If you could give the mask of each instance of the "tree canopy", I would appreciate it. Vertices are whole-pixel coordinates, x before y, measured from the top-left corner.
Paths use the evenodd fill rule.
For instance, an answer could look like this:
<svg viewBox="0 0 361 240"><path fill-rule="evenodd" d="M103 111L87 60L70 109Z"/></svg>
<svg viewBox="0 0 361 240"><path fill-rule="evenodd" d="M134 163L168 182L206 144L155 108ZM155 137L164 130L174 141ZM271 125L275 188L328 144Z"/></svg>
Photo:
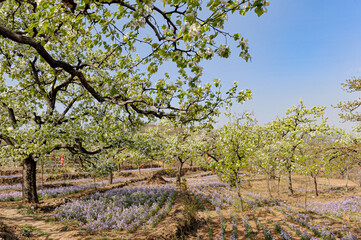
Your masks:
<svg viewBox="0 0 361 240"><path fill-rule="evenodd" d="M87 1L9 1L0 2L0 24L1 74L22 83L35 80L25 80L30 72L26 70L31 63L42 63L42 67L34 67L37 72L42 71L49 75L63 75L62 84L81 86L98 102L105 102L125 107L130 116L141 115L175 118L184 122L205 120L218 113L218 107L234 98L241 102L250 97L250 91L237 91L237 83L229 90L226 96L222 96L220 89L220 81L215 79L212 87L211 83L201 84L202 68L200 64L202 60L211 60L217 55L228 58L231 52L226 39L236 40L242 58L249 60L247 40L238 33L232 34L223 29L228 16L234 12L243 15L252 9L260 16L265 10L266 1L210 1L206 3L195 1ZM172 62L178 70L177 76L169 75L166 62ZM40 87L44 86L42 81Z"/></svg>
<svg viewBox="0 0 361 240"><path fill-rule="evenodd" d="M139 126L156 118L167 118L182 123L210 123L219 113L219 107L226 105L231 105L233 101L243 102L251 97L250 90L239 90L236 82L224 95L219 78L205 83L202 78L202 60L213 60L217 57L228 58L232 52L227 41L236 41L241 59L249 60L247 39L237 33L231 33L226 30L226 22L230 14L243 15L252 10L259 16L266 11L267 1L254 0L218 1L201 2L197 1L132 1L106 0L102 1L44 0L26 0L22 1L2 0L0 6L0 117L2 122L0 136L3 145L0 154L5 155L10 152L24 163L24 184L35 194L35 162L40 155L56 149L66 148L74 153L93 154L101 153L102 149L116 146L125 141L131 132L130 126ZM178 73L168 71L171 65ZM37 201L35 196L27 201Z"/></svg>

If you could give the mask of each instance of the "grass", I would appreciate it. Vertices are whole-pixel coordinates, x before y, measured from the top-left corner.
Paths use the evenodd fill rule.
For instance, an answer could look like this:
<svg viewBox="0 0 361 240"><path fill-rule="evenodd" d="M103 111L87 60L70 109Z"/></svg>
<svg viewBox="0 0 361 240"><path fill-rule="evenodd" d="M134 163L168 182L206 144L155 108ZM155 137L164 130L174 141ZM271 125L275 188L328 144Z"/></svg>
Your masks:
<svg viewBox="0 0 361 240"><path fill-rule="evenodd" d="M46 235L47 235L46 233L39 229L31 225L27 224L26 225L25 224L21 230L20 229L20 234L25 237L41 236Z"/></svg>

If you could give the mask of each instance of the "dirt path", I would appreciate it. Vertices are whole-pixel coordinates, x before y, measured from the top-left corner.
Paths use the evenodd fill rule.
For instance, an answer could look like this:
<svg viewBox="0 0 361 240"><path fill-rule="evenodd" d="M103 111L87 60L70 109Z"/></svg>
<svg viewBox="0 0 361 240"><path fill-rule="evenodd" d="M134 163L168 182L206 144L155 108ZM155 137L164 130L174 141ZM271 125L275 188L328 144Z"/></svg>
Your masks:
<svg viewBox="0 0 361 240"><path fill-rule="evenodd" d="M4 208L0 208L0 220L7 224L6 225L14 227L17 229L17 235L22 231L28 232L32 232L33 239L43 239L62 240L77 239L81 239L81 237L77 231L63 231L64 226L55 224L48 223L35 217L31 216L25 216L19 213L18 209Z"/></svg>

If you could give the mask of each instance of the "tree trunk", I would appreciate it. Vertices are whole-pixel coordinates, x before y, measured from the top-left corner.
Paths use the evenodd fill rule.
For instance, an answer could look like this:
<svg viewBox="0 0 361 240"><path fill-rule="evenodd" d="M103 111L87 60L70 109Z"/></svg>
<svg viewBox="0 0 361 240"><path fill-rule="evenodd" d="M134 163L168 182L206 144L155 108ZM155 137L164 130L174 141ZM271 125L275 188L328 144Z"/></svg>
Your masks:
<svg viewBox="0 0 361 240"><path fill-rule="evenodd" d="M288 195L293 195L294 191L293 192L292 181L292 177L291 175L292 171L290 170L288 170L287 184L288 186Z"/></svg>
<svg viewBox="0 0 361 240"><path fill-rule="evenodd" d="M346 170L346 184L345 189L346 187L346 193L348 191L348 187L349 173L349 169L347 165Z"/></svg>
<svg viewBox="0 0 361 240"><path fill-rule="evenodd" d="M141 178L141 170L139 164L138 167L139 178Z"/></svg>
<svg viewBox="0 0 361 240"><path fill-rule="evenodd" d="M179 185L180 187L181 181L181 173L183 165L184 162L182 160L178 159L177 174L176 178Z"/></svg>
<svg viewBox="0 0 361 240"><path fill-rule="evenodd" d="M36 163L33 158L31 154L24 160L23 165L23 175L22 190L23 198L26 202L31 203L37 203L39 202L37 193L36 188Z"/></svg>
<svg viewBox="0 0 361 240"><path fill-rule="evenodd" d="M315 189L315 195L318 196L319 196L318 189L317 181L317 177L315 176L313 176Z"/></svg>
<svg viewBox="0 0 361 240"><path fill-rule="evenodd" d="M281 175L278 176L277 190L278 196L280 195L280 187Z"/></svg>
<svg viewBox="0 0 361 240"><path fill-rule="evenodd" d="M305 211L307 211L307 198L308 190L309 176L307 176L306 183L305 198L304 200L305 204L304 202L305 206Z"/></svg>
<svg viewBox="0 0 361 240"><path fill-rule="evenodd" d="M271 198L272 198L271 190L270 185L270 175L271 174L267 173L267 187L270 199Z"/></svg>
<svg viewBox="0 0 361 240"><path fill-rule="evenodd" d="M240 189L240 185L238 177L237 176L236 181L237 193L239 200L239 201L241 208L242 213L244 210L243 200L241 194Z"/></svg>
<svg viewBox="0 0 361 240"><path fill-rule="evenodd" d="M113 171L111 170L109 170L108 181L108 185L111 185L113 182Z"/></svg>

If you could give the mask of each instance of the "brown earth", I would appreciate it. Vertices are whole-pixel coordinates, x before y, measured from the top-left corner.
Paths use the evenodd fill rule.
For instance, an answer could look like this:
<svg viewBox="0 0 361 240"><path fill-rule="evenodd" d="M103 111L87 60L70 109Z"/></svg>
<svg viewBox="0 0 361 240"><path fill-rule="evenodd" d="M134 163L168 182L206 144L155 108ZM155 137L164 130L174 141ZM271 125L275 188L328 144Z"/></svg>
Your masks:
<svg viewBox="0 0 361 240"><path fill-rule="evenodd" d="M152 175L154 176L149 177L146 182L148 184L165 184L169 182L167 181L161 176L157 175L156 175Z"/></svg>
<svg viewBox="0 0 361 240"><path fill-rule="evenodd" d="M45 222L46 218L51 220L50 213L41 213L41 211L49 211L64 203L98 191L105 191L112 188L125 186L129 184L134 184L139 181L145 181L153 184L165 181L162 176L167 176L163 169L154 174L150 174L140 179L135 179L101 188L91 189L62 198L42 200L40 204L34 206L20 202L0 203L0 220L6 224L7 231L0 229L4 233L15 232L19 238L26 229L26 224L33 227L33 238L26 239L131 239L137 240L154 239L206 239L215 238L220 235L221 218L212 205L205 203L206 211L200 211L189 206L193 204L186 203L185 194L179 194L174 206L168 216L159 223L154 229L139 229L134 233L128 233L124 231L106 231L99 233L91 233L79 230L73 226L67 226L54 222ZM350 196L361 196L361 188L354 181L349 181L349 190L345 190L345 179L332 179L322 178L318 179L320 196L314 196L314 192L308 192L313 189L312 180L301 176L293 176L294 196L288 196L285 179L280 180L280 191L278 192L277 181L271 181L272 196L287 203L298 211L306 213L315 221L326 225L336 230L340 230L345 224L357 237L361 237L361 225L349 218L342 219L308 212L296 206L298 202L302 204L306 201L319 201L323 202L340 199ZM272 221L277 221L286 229L293 239L301 239L298 235L287 226L287 224L298 224L272 206L264 206L253 210L248 208L242 213L237 209L228 207L220 211L226 220L225 233L226 239L230 239L233 227L230 223L229 211L233 211L238 224L238 239L246 239L241 217L246 215L252 228L252 239L259 240L264 239L263 231L258 229L255 219L256 217L262 225L269 227L271 232L275 234L274 226ZM257 193L267 196L265 176L248 175L242 185L245 191ZM19 213L15 206L24 206L35 211L41 210L39 215L25 216ZM307 229L300 227L302 231ZM286 223L282 222L285 218Z"/></svg>
<svg viewBox="0 0 361 240"><path fill-rule="evenodd" d="M20 176L18 177L14 177L4 178L0 178L0 184L4 185L8 185L17 184L22 182L22 177Z"/></svg>

